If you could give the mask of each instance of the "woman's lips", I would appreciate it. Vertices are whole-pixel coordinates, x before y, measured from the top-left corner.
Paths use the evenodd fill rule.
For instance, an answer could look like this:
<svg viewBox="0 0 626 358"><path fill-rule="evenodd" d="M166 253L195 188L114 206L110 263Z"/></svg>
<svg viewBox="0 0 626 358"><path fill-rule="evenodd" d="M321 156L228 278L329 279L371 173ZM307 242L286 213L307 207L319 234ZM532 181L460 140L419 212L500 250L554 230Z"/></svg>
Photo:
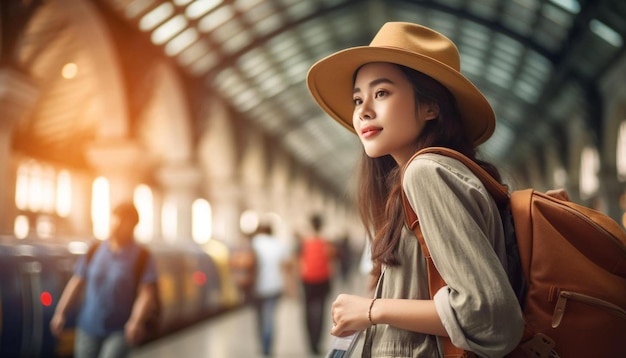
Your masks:
<svg viewBox="0 0 626 358"><path fill-rule="evenodd" d="M382 128L378 127L369 126L361 129L361 137L366 139L375 136L382 131Z"/></svg>

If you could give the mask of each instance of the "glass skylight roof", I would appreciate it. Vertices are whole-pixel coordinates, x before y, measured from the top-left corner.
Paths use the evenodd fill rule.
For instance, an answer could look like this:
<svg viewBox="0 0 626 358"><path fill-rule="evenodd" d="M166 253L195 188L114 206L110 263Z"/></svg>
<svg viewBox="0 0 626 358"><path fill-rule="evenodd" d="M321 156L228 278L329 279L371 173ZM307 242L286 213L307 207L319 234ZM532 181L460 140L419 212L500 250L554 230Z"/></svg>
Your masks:
<svg viewBox="0 0 626 358"><path fill-rule="evenodd" d="M624 47L623 33L626 27L612 11L603 11L589 2L569 0L445 0L422 2L399 1L367 2L352 0L237 0L224 2L220 0L109 0L110 4L143 31L149 32L154 45L163 47L165 54L175 58L180 66L196 77L206 76L207 89L221 93L242 116L258 124L283 144L303 165L312 169L338 188L343 186L355 160L360 150L356 137L326 117L314 103L305 87L305 75L311 64L333 52L349 47L367 45L381 24L386 21L411 21L429 26L452 38L461 52L463 73L485 93L497 113L498 125L495 135L483 148L483 155L494 161L503 160L515 150L520 130L531 130L537 107L556 101L551 107L562 109L566 103L586 103L580 91L560 91L566 71L577 71L590 78ZM594 10L597 15L586 27L575 19L588 9ZM553 110L549 115L555 118L566 114ZM610 0L602 0L605 4L619 7ZM331 148L344 148L340 152ZM572 45L577 41L585 44Z"/></svg>

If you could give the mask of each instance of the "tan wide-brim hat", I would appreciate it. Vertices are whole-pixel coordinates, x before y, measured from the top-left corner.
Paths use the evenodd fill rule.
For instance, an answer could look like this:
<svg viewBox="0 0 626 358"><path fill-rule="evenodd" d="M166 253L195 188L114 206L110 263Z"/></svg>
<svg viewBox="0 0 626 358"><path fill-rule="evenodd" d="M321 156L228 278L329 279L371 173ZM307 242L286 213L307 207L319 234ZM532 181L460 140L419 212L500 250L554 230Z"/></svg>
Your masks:
<svg viewBox="0 0 626 358"><path fill-rule="evenodd" d="M315 63L310 69L307 76L307 85L313 97L324 111L341 124L353 132L352 119L354 106L352 101L353 77L356 70L362 65L373 62L386 62L398 64L414 69L427 75L438 81L454 95L466 131L476 146L483 143L493 134L495 127L495 114L487 99L469 80L460 73L460 56L457 48L451 40L436 31L416 24L400 22L389 22L383 25L369 46L356 47L343 50L322 59Z"/></svg>

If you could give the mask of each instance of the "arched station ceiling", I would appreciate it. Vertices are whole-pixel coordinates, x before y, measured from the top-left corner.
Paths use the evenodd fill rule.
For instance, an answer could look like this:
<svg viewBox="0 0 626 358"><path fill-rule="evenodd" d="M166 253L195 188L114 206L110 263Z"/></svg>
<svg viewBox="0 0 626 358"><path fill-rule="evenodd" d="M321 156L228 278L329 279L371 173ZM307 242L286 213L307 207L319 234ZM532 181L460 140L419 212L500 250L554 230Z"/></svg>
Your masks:
<svg viewBox="0 0 626 358"><path fill-rule="evenodd" d="M431 27L450 37L460 47L462 72L480 88L494 107L498 120L495 135L481 147L481 155L497 164L514 163L524 158L538 144L551 140L553 134L574 107L587 114L600 106L597 81L608 67L624 54L626 33L626 1L619 0L368 0L99 0L122 19L146 34L155 45L191 75L202 80L209 90L222 96L242 117L255 123L291 153L298 162L315 172L338 192L344 191L360 151L357 138L327 117L312 100L305 86L306 71L315 61L341 49L368 44L379 28L385 21L409 21ZM596 129L601 126L596 117L584 114Z"/></svg>

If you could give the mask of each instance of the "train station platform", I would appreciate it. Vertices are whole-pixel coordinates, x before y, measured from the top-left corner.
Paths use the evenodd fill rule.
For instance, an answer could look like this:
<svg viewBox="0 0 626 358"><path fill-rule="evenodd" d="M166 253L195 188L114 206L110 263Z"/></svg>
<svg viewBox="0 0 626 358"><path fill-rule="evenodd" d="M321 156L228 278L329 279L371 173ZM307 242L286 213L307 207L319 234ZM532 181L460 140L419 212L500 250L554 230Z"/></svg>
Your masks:
<svg viewBox="0 0 626 358"><path fill-rule="evenodd" d="M132 353L131 358L195 358L199 357L214 358L250 358L263 357L256 329L256 318L253 308L249 306L244 306L212 318L167 336L138 348ZM325 315L326 319L322 330L327 335L322 334L321 349L322 355L317 356L309 354L306 333L306 327L304 319L303 297L281 297L277 310L276 328L273 358L323 358L329 350L335 338L329 334L331 322L330 313L331 304L337 294L344 293L365 294L365 288L366 278L357 272L350 276L349 281L343 282L338 278L333 281L332 292L329 296ZM358 345L356 352L360 352Z"/></svg>

